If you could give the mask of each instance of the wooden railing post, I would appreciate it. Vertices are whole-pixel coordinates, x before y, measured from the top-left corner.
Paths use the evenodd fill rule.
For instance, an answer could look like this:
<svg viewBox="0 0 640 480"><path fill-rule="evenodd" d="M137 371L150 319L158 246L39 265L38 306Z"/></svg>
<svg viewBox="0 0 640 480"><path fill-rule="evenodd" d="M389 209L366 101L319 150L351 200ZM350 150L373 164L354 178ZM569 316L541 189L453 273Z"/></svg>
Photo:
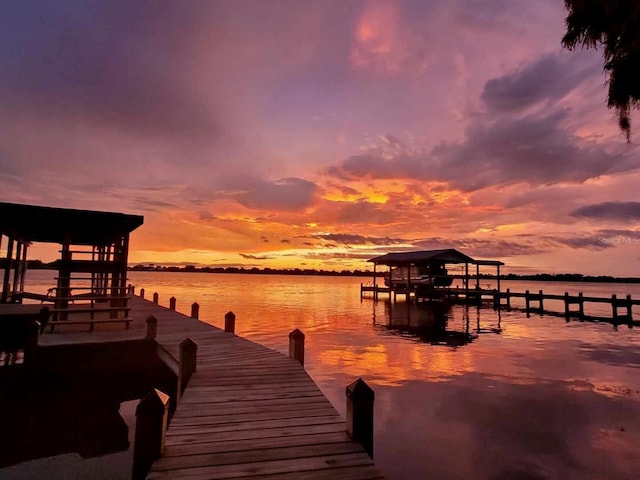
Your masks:
<svg viewBox="0 0 640 480"><path fill-rule="evenodd" d="M140 288L139 294L140 296L140 298L144 299L145 297L145 290L144 288Z"/></svg>
<svg viewBox="0 0 640 480"><path fill-rule="evenodd" d="M141 480L145 478L153 462L162 456L164 450L168 416L169 396L154 388L141 400L136 409L136 426L133 457L133 469L132 476L133 480Z"/></svg>
<svg viewBox="0 0 640 480"><path fill-rule="evenodd" d="M231 311L230 311L225 314L224 319L225 321L224 328L224 332L235 333L235 322L236 318L235 314Z"/></svg>
<svg viewBox="0 0 640 480"><path fill-rule="evenodd" d="M544 297L543 290L539 290L539 304L540 314L544 313L543 312L543 299Z"/></svg>
<svg viewBox="0 0 640 480"><path fill-rule="evenodd" d="M154 292L153 295L153 302L154 304L158 304L159 302L159 296L157 292Z"/></svg>
<svg viewBox="0 0 640 480"><path fill-rule="evenodd" d="M530 294L529 290L526 290L525 293L525 308L527 316L529 316L530 312Z"/></svg>
<svg viewBox="0 0 640 480"><path fill-rule="evenodd" d="M346 387L347 405L347 416L346 431L353 439L361 443L370 457L373 458L373 436L374 414L374 405L375 395L373 390L360 378L355 381Z"/></svg>
<svg viewBox="0 0 640 480"><path fill-rule="evenodd" d="M581 319L584 318L584 306L583 293L581 292L580 291L578 295L579 307L579 315Z"/></svg>
<svg viewBox="0 0 640 480"><path fill-rule="evenodd" d="M197 369L197 345L191 338L187 338L182 341L179 347L179 364L178 387L178 395L181 397L193 373L195 373Z"/></svg>
<svg viewBox="0 0 640 480"><path fill-rule="evenodd" d="M147 339L151 340L156 338L157 334L157 318L152 315L151 315L146 318L146 339Z"/></svg>
<svg viewBox="0 0 640 480"><path fill-rule="evenodd" d="M627 305L627 311L628 321L631 322L633 321L632 314L632 299L630 294L629 293L626 297Z"/></svg>
<svg viewBox="0 0 640 480"><path fill-rule="evenodd" d="M510 290L508 287L506 290L506 304L507 308L511 308L510 299L511 295L510 294Z"/></svg>
<svg viewBox="0 0 640 480"><path fill-rule="evenodd" d="M568 292L566 292L564 293L565 311L565 317L568 319L570 315L569 300L569 296Z"/></svg>
<svg viewBox="0 0 640 480"><path fill-rule="evenodd" d="M289 357L295 360L299 361L300 364L304 366L304 357L305 353L304 349L305 337L304 333L300 329L296 329L289 333Z"/></svg>
<svg viewBox="0 0 640 480"><path fill-rule="evenodd" d="M617 298L616 294L612 294L611 298L612 310L612 316L613 320L617 320L618 314L617 302Z"/></svg>
<svg viewBox="0 0 640 480"><path fill-rule="evenodd" d="M199 304L196 302L194 302L191 307L191 318L198 319L199 317Z"/></svg>
<svg viewBox="0 0 640 480"><path fill-rule="evenodd" d="M169 308L172 310L176 310L176 299L175 297L171 297L169 301Z"/></svg>

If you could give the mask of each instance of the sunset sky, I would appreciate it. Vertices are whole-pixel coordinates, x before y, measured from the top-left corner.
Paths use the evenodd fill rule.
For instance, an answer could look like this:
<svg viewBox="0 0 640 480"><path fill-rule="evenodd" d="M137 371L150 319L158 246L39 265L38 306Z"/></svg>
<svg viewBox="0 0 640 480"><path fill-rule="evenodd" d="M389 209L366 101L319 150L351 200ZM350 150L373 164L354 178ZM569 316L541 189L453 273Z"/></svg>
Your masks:
<svg viewBox="0 0 640 480"><path fill-rule="evenodd" d="M368 268L364 260L384 252L453 247L475 257L504 260L508 272L576 272L589 274L640 275L640 162L638 114L630 145L618 130L615 113L606 109L606 88L600 51L562 51L565 13L562 0L268 1L15 1L4 2L0 19L0 201L143 214L146 222L132 236L130 262L339 269ZM36 245L29 257L52 260L56 254Z"/></svg>

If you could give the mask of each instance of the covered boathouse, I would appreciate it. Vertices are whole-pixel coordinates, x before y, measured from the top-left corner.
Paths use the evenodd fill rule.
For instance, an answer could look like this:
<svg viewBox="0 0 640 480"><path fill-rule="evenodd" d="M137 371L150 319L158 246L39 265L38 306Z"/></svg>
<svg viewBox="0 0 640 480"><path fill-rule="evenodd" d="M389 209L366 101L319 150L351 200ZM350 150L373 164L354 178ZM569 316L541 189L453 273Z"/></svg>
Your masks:
<svg viewBox="0 0 640 480"><path fill-rule="evenodd" d="M361 285L361 292L372 291L376 298L380 292L389 293L395 296L399 293L405 294L408 300L412 294L418 299L450 296L481 299L483 294L491 295L501 291L500 282L500 268L504 263L497 260L485 260L475 259L455 249L440 249L406 252L394 252L372 258L367 261L374 264L372 286ZM497 284L495 288L482 288L481 283L480 270L481 266L495 267L495 273ZM388 271L380 275L379 266L388 266ZM384 276L384 285L377 285L378 276ZM456 272L452 273L452 265L462 267ZM460 280L460 285L453 286L454 280ZM469 270L475 265L475 273Z"/></svg>
<svg viewBox="0 0 640 480"><path fill-rule="evenodd" d="M69 313L82 314L82 322L66 322L71 323L85 323L92 328L101 312L114 322L127 316L129 309L127 302L127 265L130 233L144 223L142 216L110 212L57 208L22 204L0 203L0 247L7 256L2 260L3 266L2 288L0 304L21 304L25 298L49 304L53 320L66 320ZM46 292L26 292L24 286L27 267L27 250L32 242L60 244L60 258L54 263L57 270L56 283Z"/></svg>

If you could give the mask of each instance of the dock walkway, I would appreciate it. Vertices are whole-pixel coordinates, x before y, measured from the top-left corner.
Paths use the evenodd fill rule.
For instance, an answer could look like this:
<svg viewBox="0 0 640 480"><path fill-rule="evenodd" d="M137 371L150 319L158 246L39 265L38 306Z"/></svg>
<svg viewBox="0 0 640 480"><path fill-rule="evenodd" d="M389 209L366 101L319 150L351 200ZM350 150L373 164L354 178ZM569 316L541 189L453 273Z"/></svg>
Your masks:
<svg viewBox="0 0 640 480"><path fill-rule="evenodd" d="M168 363L177 362L179 345L187 336L197 344L197 372L192 375L169 425L163 457L154 463L147 479L225 479L229 478L258 479L303 479L360 480L384 478L362 447L345 432L345 422L298 362L279 352L135 296L130 302L134 321L130 330L120 331L45 335L51 345L72 337L104 341L108 338L126 339L144 336L144 321L150 314L157 318L157 338L160 352Z"/></svg>

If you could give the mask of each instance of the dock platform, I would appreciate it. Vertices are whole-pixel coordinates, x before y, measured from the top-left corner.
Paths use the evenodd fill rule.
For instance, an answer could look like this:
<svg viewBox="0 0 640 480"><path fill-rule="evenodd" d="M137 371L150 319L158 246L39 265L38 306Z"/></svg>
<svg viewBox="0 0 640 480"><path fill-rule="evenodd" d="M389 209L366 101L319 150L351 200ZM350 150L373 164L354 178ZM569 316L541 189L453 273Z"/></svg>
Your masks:
<svg viewBox="0 0 640 480"><path fill-rule="evenodd" d="M240 478L251 480L264 479L300 479L363 480L384 478L360 443L353 440L345 430L345 422L309 376L301 364L284 354L138 297L130 299L132 323L130 330L78 333L54 333L41 336L41 345L122 340L144 337L145 319L152 314L157 320L158 353L169 366L174 361L176 369L180 343L188 337L197 344L197 371L192 375L169 424L163 456L153 464L147 479L217 479Z"/></svg>

